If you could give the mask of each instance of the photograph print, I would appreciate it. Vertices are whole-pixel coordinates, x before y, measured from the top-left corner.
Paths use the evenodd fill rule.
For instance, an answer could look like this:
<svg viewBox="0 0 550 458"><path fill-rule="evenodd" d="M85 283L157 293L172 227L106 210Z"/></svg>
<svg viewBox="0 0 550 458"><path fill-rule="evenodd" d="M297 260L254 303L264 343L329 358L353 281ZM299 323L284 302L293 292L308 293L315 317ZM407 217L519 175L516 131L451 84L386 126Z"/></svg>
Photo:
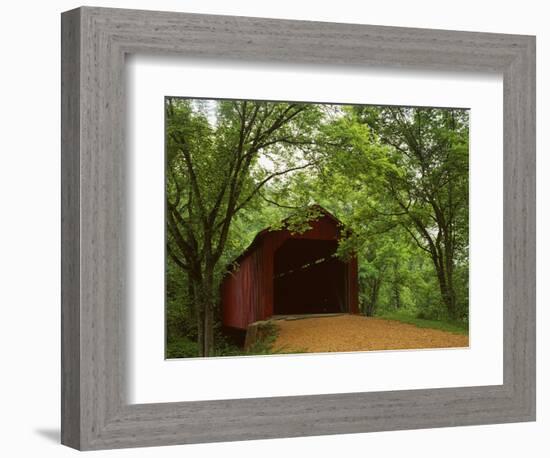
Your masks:
<svg viewBox="0 0 550 458"><path fill-rule="evenodd" d="M469 347L469 109L460 108L354 105L280 101L209 99L166 97L165 102L165 358L271 355Z"/></svg>

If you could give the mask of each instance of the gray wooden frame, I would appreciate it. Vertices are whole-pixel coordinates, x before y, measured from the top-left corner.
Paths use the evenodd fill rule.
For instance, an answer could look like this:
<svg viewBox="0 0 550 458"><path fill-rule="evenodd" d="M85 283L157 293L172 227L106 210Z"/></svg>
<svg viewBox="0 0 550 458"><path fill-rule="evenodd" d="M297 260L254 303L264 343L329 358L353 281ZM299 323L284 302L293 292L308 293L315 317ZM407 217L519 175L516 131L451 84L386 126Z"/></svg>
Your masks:
<svg viewBox="0 0 550 458"><path fill-rule="evenodd" d="M535 420L535 37L526 36L281 20L83 7L62 14L62 443L81 450L347 433L525 421ZM504 385L193 402L128 405L125 394L125 308L126 304L125 119L124 59L127 53L148 53L298 63L388 66L455 71L460 70L503 73L504 86Z"/></svg>

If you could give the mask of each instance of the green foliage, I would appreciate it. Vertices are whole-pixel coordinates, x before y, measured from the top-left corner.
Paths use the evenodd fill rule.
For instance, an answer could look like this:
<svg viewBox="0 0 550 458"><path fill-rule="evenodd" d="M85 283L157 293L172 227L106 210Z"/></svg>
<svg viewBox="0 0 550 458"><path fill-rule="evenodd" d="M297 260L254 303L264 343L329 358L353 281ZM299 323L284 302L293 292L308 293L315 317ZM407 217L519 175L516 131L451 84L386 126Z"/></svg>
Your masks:
<svg viewBox="0 0 550 458"><path fill-rule="evenodd" d="M415 317L405 312L384 312L376 315L381 318L403 322L403 323L412 324L420 328L425 328L436 329L457 334L468 335L468 325L462 322L454 322L442 320L432 320Z"/></svg>
<svg viewBox="0 0 550 458"><path fill-rule="evenodd" d="M166 262L166 330L168 336L185 336L196 341L197 335L197 320L195 312L195 308L188 293L188 283L186 273L176 266L171 258L167 257Z"/></svg>
<svg viewBox="0 0 550 458"><path fill-rule="evenodd" d="M195 357L199 355L197 342L192 340L186 336L176 335L171 337L167 342L166 347L166 358L169 359L176 358L180 358Z"/></svg>
<svg viewBox="0 0 550 458"><path fill-rule="evenodd" d="M252 344L245 354L250 355L265 355L279 353L279 352L273 350L273 345L275 342L278 335L278 327L273 323L269 322L263 325L262 334L262 338L256 340L253 345Z"/></svg>
<svg viewBox="0 0 550 458"><path fill-rule="evenodd" d="M214 350L211 356L246 356L259 355L280 354L285 353L284 350L273 350L273 344L275 343L278 333L278 329L276 325L272 323L266 323L264 331L263 338L257 340L250 348L245 351L233 343L219 331L216 337ZM170 359L176 358L198 357L199 353L198 345L196 341L190 340L189 336L172 334L166 345L166 358Z"/></svg>

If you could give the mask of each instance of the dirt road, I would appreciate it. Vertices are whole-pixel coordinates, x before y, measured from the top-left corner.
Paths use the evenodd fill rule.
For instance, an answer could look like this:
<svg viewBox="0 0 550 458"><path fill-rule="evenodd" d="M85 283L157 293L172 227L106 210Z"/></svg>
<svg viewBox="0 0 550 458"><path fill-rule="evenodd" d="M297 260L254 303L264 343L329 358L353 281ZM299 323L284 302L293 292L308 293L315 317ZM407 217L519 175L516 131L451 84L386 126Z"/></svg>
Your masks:
<svg viewBox="0 0 550 458"><path fill-rule="evenodd" d="M279 329L279 334L272 348L277 351L290 352L328 352L407 349L438 348L466 347L470 344L468 336L432 329L420 328L416 326L391 320L353 315L340 315L338 316L276 320L275 323Z"/></svg>

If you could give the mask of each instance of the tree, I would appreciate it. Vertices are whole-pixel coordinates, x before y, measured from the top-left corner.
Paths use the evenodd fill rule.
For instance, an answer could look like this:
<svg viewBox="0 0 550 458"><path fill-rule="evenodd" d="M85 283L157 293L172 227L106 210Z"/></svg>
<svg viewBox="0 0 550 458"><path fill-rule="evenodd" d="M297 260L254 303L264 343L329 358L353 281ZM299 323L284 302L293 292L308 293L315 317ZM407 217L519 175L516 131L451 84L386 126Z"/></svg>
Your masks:
<svg viewBox="0 0 550 458"><path fill-rule="evenodd" d="M430 256L436 273L443 303L451 320L459 318L455 280L455 270L460 259L465 259L468 246L468 114L466 110L450 109L387 107L382 108L360 107L356 109L359 121L369 126L382 144L389 145L392 149L391 161L397 166L398 171L388 169L386 174L387 190L394 204L393 214L406 217L399 223L417 245Z"/></svg>
<svg viewBox="0 0 550 458"><path fill-rule="evenodd" d="M200 357L212 355L214 343L214 316L221 277L225 270L224 257L233 222L237 214L255 201L263 187L272 180L314 166L317 160L317 151L314 140L321 115L317 106L309 104L244 101L222 101L210 103L176 98L166 98L166 148L167 158L166 199L167 253L187 278L189 303L194 304L197 321L197 337Z"/></svg>

